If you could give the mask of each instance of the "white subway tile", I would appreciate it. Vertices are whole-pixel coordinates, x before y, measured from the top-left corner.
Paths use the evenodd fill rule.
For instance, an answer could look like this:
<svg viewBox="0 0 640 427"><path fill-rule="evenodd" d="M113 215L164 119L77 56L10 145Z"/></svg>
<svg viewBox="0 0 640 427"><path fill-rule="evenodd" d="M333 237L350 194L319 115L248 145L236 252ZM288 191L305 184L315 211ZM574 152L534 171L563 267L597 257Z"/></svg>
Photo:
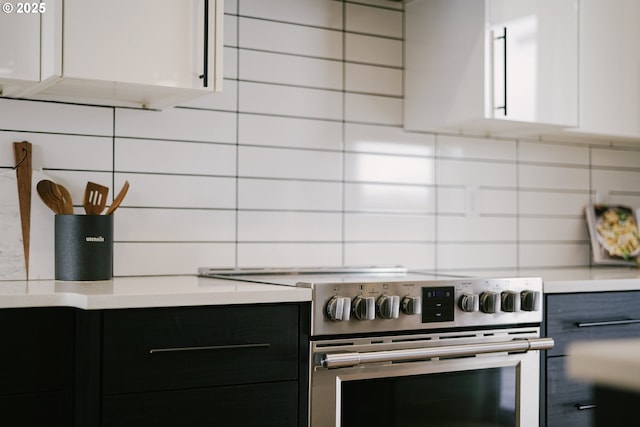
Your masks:
<svg viewBox="0 0 640 427"><path fill-rule="evenodd" d="M116 171L137 172L148 172L180 174L228 175L232 176L236 174L236 149L235 145L170 141L139 139L115 138L115 158L114 167Z"/></svg>
<svg viewBox="0 0 640 427"><path fill-rule="evenodd" d="M234 143L236 139L236 122L234 114L225 112L171 108L160 111L151 111L116 108L115 135L122 137L134 137L156 139L187 140L193 141L226 142Z"/></svg>
<svg viewBox="0 0 640 427"><path fill-rule="evenodd" d="M479 159L503 161L516 161L516 143L513 141L507 141L488 138L480 138L459 136L437 135L437 156L442 157L456 159Z"/></svg>
<svg viewBox="0 0 640 427"><path fill-rule="evenodd" d="M619 168L623 167L640 169L640 151L628 149L627 150L621 149L592 148L592 154L591 158L592 166L596 167L601 166Z"/></svg>
<svg viewBox="0 0 640 427"><path fill-rule="evenodd" d="M442 243L437 245L436 252L437 262L436 267L440 270L467 269L486 269L493 268L495 269L511 267L517 265L517 245L508 243L484 244L479 244L460 243L450 244Z"/></svg>
<svg viewBox="0 0 640 427"><path fill-rule="evenodd" d="M438 212L444 214L463 214L469 216L488 214L517 215L516 191L507 189L492 189L480 188L473 186L465 186L464 188L438 187Z"/></svg>
<svg viewBox="0 0 640 427"><path fill-rule="evenodd" d="M199 267L229 267L235 265L235 249L232 243L202 243L196 242L168 243L164 242L142 243L132 243L116 242L114 246L114 276L159 275L196 274Z"/></svg>
<svg viewBox="0 0 640 427"><path fill-rule="evenodd" d="M245 177L277 178L300 179L333 180L341 180L341 158L340 153L323 151L297 150L285 148L239 147L238 171L239 175Z"/></svg>
<svg viewBox="0 0 640 427"><path fill-rule="evenodd" d="M383 96L345 93L345 111L344 115L346 120L354 122L375 123L387 125L401 125L403 122L403 102L401 98L387 97Z"/></svg>
<svg viewBox="0 0 640 427"><path fill-rule="evenodd" d="M432 158L420 157L411 157L377 154L351 153L345 153L345 177L346 181L393 183L422 184L434 184L434 161Z"/></svg>
<svg viewBox="0 0 640 427"><path fill-rule="evenodd" d="M238 183L238 209L269 209L292 210L321 211L340 211L342 207L342 189L339 183L288 180L270 180L239 178Z"/></svg>
<svg viewBox="0 0 640 427"><path fill-rule="evenodd" d="M224 13L229 14L237 14L238 12L238 0L224 0Z"/></svg>
<svg viewBox="0 0 640 427"><path fill-rule="evenodd" d="M239 79L248 81L272 83L338 90L342 90L342 63L338 61L281 54L248 50L240 50L239 55Z"/></svg>
<svg viewBox="0 0 640 427"><path fill-rule="evenodd" d="M523 268L544 267L559 267L582 266L589 265L591 255L590 244L584 243L548 244L550 243L531 244L521 243L519 247L519 256L518 265Z"/></svg>
<svg viewBox="0 0 640 427"><path fill-rule="evenodd" d="M19 100L0 98L0 109L2 113L0 117L0 128L4 130L15 131L44 132L107 136L112 133L113 125L113 116L112 109L107 107L95 107L57 103Z"/></svg>
<svg viewBox="0 0 640 427"><path fill-rule="evenodd" d="M431 134L405 132L401 126L389 126L369 124L345 123L345 149L349 151L364 152L372 152L394 154L400 154L424 156L434 156L435 137Z"/></svg>
<svg viewBox="0 0 640 427"><path fill-rule="evenodd" d="M412 243L349 243L345 244L345 265L399 265L408 268L418 268L431 269L435 268L435 252L434 245L427 243Z"/></svg>
<svg viewBox="0 0 640 427"><path fill-rule="evenodd" d="M330 150L340 150L342 146L342 126L340 122L260 115L240 113L238 118L239 122L239 130L238 139L240 144L259 145L302 148L314 148Z"/></svg>
<svg viewBox="0 0 640 427"><path fill-rule="evenodd" d="M222 210L190 209L164 209L142 208L127 208L127 198L115 213L114 224L114 240L120 242L233 242L235 238L235 211Z"/></svg>
<svg viewBox="0 0 640 427"><path fill-rule="evenodd" d="M239 18L239 48L260 50L322 58L342 60L342 45L343 34L339 31L331 30L249 18Z"/></svg>
<svg viewBox="0 0 640 427"><path fill-rule="evenodd" d="M324 90L245 82L240 82L239 91L239 108L242 112L278 115L319 119L342 120L342 96L340 92Z"/></svg>
<svg viewBox="0 0 640 427"><path fill-rule="evenodd" d="M528 189L546 189L569 190L589 190L589 172L588 168L575 168L546 166L520 165L518 171L519 188Z"/></svg>
<svg viewBox="0 0 640 427"><path fill-rule="evenodd" d="M361 64L351 64L347 63L345 66L345 89L350 92L357 92L395 96L403 96L403 74L402 70ZM339 70L342 71L341 65Z"/></svg>
<svg viewBox="0 0 640 427"><path fill-rule="evenodd" d="M399 40L394 40L365 35L346 33L346 40L345 56L347 61L396 67L403 67L403 43Z"/></svg>
<svg viewBox="0 0 640 427"><path fill-rule="evenodd" d="M224 25L223 32L223 46L238 47L238 17L234 15L225 15L223 25ZM224 13L232 13L226 11ZM225 8L227 6L225 3Z"/></svg>
<svg viewBox="0 0 640 427"><path fill-rule="evenodd" d="M345 186L345 211L372 212L388 212L411 213L418 213L423 214L435 212L435 192L434 188L427 186L411 186L376 184L359 184L347 183Z"/></svg>
<svg viewBox="0 0 640 427"><path fill-rule="evenodd" d="M518 145L518 160L526 162L555 163L585 165L589 165L589 149L585 147L566 145L562 145L558 143L548 144L528 142L520 142Z"/></svg>
<svg viewBox="0 0 640 427"><path fill-rule="evenodd" d="M431 242L435 241L435 217L432 215L393 215L377 214L355 213L346 213L344 218L345 224L345 240L355 242L381 241L394 242L406 241L407 242Z"/></svg>
<svg viewBox="0 0 640 427"><path fill-rule="evenodd" d="M589 204L589 195L587 192L581 193L569 193L563 192L557 193L545 191L532 191L520 190L518 193L519 214L524 215L572 215L579 216L583 215L583 208Z"/></svg>
<svg viewBox="0 0 640 427"><path fill-rule="evenodd" d="M342 265L342 250L340 244L328 243L238 243L238 267L302 267L335 266Z"/></svg>
<svg viewBox="0 0 640 427"><path fill-rule="evenodd" d="M591 171L592 188L598 191L601 189L630 192L640 193L640 171L614 170L601 170L595 169Z"/></svg>
<svg viewBox="0 0 640 427"><path fill-rule="evenodd" d="M223 68L223 75L225 79L238 79L238 49L234 47L224 47ZM226 86L226 82L223 82L223 91L228 90Z"/></svg>
<svg viewBox="0 0 640 427"><path fill-rule="evenodd" d="M368 7L364 5L346 3L346 31L398 38L403 38L403 13L399 11Z"/></svg>
<svg viewBox="0 0 640 427"><path fill-rule="evenodd" d="M274 242L339 242L341 238L342 219L340 213L314 212L276 212L254 211L239 211L238 216L238 241L243 242L269 241Z"/></svg>
<svg viewBox="0 0 640 427"><path fill-rule="evenodd" d="M534 241L548 242L561 241L588 241L589 238L586 225L584 218L530 218L524 217L519 219L518 227L520 240L529 242Z"/></svg>
<svg viewBox="0 0 640 427"><path fill-rule="evenodd" d="M240 3L240 15L254 17L278 21L282 21L319 27L338 29L342 29L342 3L334 0L271 0L267 1L261 0L242 0Z"/></svg>
<svg viewBox="0 0 640 427"><path fill-rule="evenodd" d="M440 185L457 185L478 187L483 186L488 186L510 188L515 188L516 182L516 164L476 161L467 161L442 159L438 161L437 174L437 183Z"/></svg>
<svg viewBox="0 0 640 427"><path fill-rule="evenodd" d="M444 216L440 215L437 220L438 242L455 242L459 243L468 242L479 242L492 243L496 242L513 243L517 241L517 222L515 217L495 217L473 216Z"/></svg>
<svg viewBox="0 0 640 427"><path fill-rule="evenodd" d="M127 194L126 198L128 206L149 207L188 208L235 208L235 180L231 178L173 175L145 174L120 174L121 178L129 180L130 184L130 189Z"/></svg>

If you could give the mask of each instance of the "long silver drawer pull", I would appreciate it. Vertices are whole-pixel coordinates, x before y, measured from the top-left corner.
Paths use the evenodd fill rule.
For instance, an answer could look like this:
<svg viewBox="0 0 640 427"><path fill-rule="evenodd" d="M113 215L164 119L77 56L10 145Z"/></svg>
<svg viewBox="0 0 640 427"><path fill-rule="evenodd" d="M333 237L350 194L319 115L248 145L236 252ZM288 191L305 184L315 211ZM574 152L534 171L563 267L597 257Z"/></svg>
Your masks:
<svg viewBox="0 0 640 427"><path fill-rule="evenodd" d="M635 324L640 323L640 319L627 319L625 320L612 320L608 321L590 322L582 322L576 323L576 326L580 328L586 327L607 326L611 326L631 324Z"/></svg>
<svg viewBox="0 0 640 427"><path fill-rule="evenodd" d="M581 411L584 410L588 410L595 409L597 405L593 404L576 404L575 406L577 410Z"/></svg>
<svg viewBox="0 0 640 427"><path fill-rule="evenodd" d="M349 367L369 363L407 361L446 357L469 356L480 354L507 352L525 352L531 350L545 350L553 348L555 341L551 338L536 338L490 343L483 343L412 349L382 351L359 353L355 352L345 353L325 354L322 358L322 366L329 368Z"/></svg>
<svg viewBox="0 0 640 427"><path fill-rule="evenodd" d="M207 346L187 347L160 348L156 349L150 349L149 352L150 354L163 353L174 352L197 351L223 350L230 349L257 348L269 348L271 344L267 343L258 343L256 344L250 344L228 345Z"/></svg>

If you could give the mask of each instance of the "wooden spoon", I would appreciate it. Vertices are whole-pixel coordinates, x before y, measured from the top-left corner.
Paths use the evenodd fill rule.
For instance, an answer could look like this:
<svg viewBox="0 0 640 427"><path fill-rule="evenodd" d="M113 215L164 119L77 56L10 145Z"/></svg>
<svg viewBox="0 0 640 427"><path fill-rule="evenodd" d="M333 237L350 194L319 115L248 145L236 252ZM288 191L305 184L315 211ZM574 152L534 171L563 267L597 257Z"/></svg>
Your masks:
<svg viewBox="0 0 640 427"><path fill-rule="evenodd" d="M120 205L126 195L127 192L129 188L129 182L125 181L122 188L109 207L106 212L106 215L111 215Z"/></svg>
<svg viewBox="0 0 640 427"><path fill-rule="evenodd" d="M53 181L47 180L42 180L38 182L36 187L39 195L43 202L56 214L64 214L64 202L62 194L59 189L57 185Z"/></svg>
<svg viewBox="0 0 640 427"><path fill-rule="evenodd" d="M105 209L109 188L92 182L87 182L83 199L83 204L85 211L88 215L98 215Z"/></svg>
<svg viewBox="0 0 640 427"><path fill-rule="evenodd" d="M73 204L71 196L67 188L60 184L56 184L60 193L61 193L63 201L63 213L65 214L72 215L74 212L73 208Z"/></svg>

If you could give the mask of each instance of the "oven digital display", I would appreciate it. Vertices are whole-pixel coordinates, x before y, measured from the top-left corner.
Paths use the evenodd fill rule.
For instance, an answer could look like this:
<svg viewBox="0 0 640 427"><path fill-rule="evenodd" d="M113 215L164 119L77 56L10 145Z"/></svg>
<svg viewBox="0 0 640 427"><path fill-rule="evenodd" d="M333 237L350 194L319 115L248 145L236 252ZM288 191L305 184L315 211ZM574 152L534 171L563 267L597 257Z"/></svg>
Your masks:
<svg viewBox="0 0 640 427"><path fill-rule="evenodd" d="M454 287L450 286L445 287L422 287L422 323L441 322L449 322L454 320L455 303L454 292Z"/></svg>

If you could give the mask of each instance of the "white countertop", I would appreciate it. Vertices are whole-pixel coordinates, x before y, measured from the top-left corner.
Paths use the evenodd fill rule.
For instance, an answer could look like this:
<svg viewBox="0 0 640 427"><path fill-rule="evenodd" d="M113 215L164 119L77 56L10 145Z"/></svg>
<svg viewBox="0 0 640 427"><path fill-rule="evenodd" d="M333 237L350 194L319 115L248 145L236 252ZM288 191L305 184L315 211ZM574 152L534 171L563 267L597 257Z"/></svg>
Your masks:
<svg viewBox="0 0 640 427"><path fill-rule="evenodd" d="M221 305L238 304L296 302L311 300L311 289L259 284L199 277L195 276L186 276L118 277L108 281L86 282L67 282L50 280L40 281L0 281L0 308L66 306L89 310L100 309L181 306Z"/></svg>
<svg viewBox="0 0 640 427"><path fill-rule="evenodd" d="M23 307L66 306L88 309L99 309L145 307L212 305L311 301L311 289L251 283L184 275L173 276L117 277L110 281L90 282L66 282L50 280L36 281L0 281L0 308ZM633 268L598 267L594 268L575 268L461 271L439 272L464 277L543 277L545 293L569 293L615 291L640 290L640 270Z"/></svg>
<svg viewBox="0 0 640 427"><path fill-rule="evenodd" d="M636 392L640 392L640 339L627 339L575 342L567 346L566 371L568 376L576 380L587 382L596 385Z"/></svg>
<svg viewBox="0 0 640 427"><path fill-rule="evenodd" d="M615 291L640 290L640 269L624 267L607 267L603 267L527 269L483 270L441 272L465 276L483 277L490 278L525 277L542 277L544 284L544 293L569 293Z"/></svg>

